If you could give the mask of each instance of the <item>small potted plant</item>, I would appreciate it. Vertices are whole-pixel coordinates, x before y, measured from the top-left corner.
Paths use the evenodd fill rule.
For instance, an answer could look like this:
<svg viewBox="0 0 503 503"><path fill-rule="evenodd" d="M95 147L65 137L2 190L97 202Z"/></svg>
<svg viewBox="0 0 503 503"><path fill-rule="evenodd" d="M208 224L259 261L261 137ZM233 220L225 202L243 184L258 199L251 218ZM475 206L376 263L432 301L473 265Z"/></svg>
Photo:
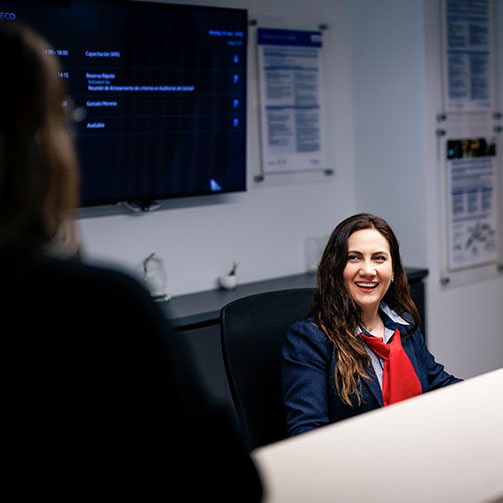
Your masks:
<svg viewBox="0 0 503 503"><path fill-rule="evenodd" d="M227 290L231 290L236 288L237 284L237 268L239 264L237 262L233 262L232 266L227 274L219 278L219 282L221 287Z"/></svg>

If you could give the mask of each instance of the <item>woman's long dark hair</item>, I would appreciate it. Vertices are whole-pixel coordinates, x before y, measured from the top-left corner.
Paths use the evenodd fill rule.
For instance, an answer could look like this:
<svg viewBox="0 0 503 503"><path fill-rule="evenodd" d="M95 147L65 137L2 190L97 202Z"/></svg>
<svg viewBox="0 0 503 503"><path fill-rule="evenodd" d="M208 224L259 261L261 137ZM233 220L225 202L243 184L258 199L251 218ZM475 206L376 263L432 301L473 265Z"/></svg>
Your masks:
<svg viewBox="0 0 503 503"><path fill-rule="evenodd" d="M363 325L362 312L360 308L347 291L343 277L343 273L348 257L348 239L356 231L364 229L375 229L385 237L389 244L392 262L394 282L390 286L383 299L389 307L412 322L407 337L420 325L420 315L411 297L408 280L402 264L399 248L399 243L392 229L384 219L368 213L359 213L347 218L339 223L332 233L322 255L317 272L317 288L313 298L313 307L311 313L315 316L315 321L335 347L337 355L337 362L335 370L335 386L343 401L352 406L352 397L356 397L358 403L362 402L359 387L360 380L369 378L365 369L370 365L370 359L360 338L354 336L357 327Z"/></svg>

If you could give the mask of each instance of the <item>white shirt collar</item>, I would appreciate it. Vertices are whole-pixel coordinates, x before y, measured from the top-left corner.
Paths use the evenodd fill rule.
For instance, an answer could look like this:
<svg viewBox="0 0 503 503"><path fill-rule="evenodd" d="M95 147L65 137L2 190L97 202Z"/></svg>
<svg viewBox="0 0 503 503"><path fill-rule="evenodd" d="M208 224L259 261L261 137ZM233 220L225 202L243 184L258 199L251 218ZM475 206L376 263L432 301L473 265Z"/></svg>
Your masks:
<svg viewBox="0 0 503 503"><path fill-rule="evenodd" d="M379 308L381 310L394 322L398 324L406 326L410 325L410 323L389 307L385 302L381 301ZM385 335L384 339L386 343L390 339L394 332L394 330L391 330L385 327ZM355 334L356 336L363 332L360 326L356 328Z"/></svg>
<svg viewBox="0 0 503 503"><path fill-rule="evenodd" d="M410 323L389 307L386 303L382 302L380 304L380 308L390 319L396 323L407 326L411 324Z"/></svg>

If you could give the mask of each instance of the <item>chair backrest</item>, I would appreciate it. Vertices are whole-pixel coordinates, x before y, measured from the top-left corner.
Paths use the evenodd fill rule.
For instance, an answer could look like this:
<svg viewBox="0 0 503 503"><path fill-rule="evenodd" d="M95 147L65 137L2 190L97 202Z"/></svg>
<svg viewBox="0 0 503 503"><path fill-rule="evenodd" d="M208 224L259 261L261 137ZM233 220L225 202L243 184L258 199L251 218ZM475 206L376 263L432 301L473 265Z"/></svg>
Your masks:
<svg viewBox="0 0 503 503"><path fill-rule="evenodd" d="M286 424L282 398L281 379L281 347L289 327L296 321L304 317L311 307L314 288L294 288L250 295L233 301L222 307L220 311L221 339L224 364L239 423L250 450L286 438Z"/></svg>

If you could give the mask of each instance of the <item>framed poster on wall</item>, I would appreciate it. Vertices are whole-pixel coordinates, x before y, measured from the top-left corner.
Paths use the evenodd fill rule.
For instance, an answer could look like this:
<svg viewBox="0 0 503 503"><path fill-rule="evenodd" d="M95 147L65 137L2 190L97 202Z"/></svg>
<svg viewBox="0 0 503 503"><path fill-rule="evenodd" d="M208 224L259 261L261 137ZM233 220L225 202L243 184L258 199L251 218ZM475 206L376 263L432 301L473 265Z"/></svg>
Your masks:
<svg viewBox="0 0 503 503"><path fill-rule="evenodd" d="M443 246L443 264L441 282L442 286L452 286L494 277L503 272L503 205L501 199L503 193L501 115L498 102L496 66L502 48L495 43L495 0L441 0L443 80L442 105L443 113L437 114L437 120L442 123L442 128L437 131L439 142L439 172L441 176L442 196L444 211L442 240Z"/></svg>
<svg viewBox="0 0 503 503"><path fill-rule="evenodd" d="M496 262L499 257L499 234L500 224L498 220L498 189L496 136L474 136L453 137L446 140L446 155L445 164L446 174L448 257L448 270L452 271Z"/></svg>
<svg viewBox="0 0 503 503"><path fill-rule="evenodd" d="M325 168L322 112L323 108L321 66L322 31L257 28L257 38L260 108L261 141L262 151L262 173L274 173L321 170Z"/></svg>
<svg viewBox="0 0 503 503"><path fill-rule="evenodd" d="M495 63L495 39L493 15L493 0L443 0L442 4L443 12L443 83L444 105L445 112L473 112L494 111L495 107L494 71Z"/></svg>

